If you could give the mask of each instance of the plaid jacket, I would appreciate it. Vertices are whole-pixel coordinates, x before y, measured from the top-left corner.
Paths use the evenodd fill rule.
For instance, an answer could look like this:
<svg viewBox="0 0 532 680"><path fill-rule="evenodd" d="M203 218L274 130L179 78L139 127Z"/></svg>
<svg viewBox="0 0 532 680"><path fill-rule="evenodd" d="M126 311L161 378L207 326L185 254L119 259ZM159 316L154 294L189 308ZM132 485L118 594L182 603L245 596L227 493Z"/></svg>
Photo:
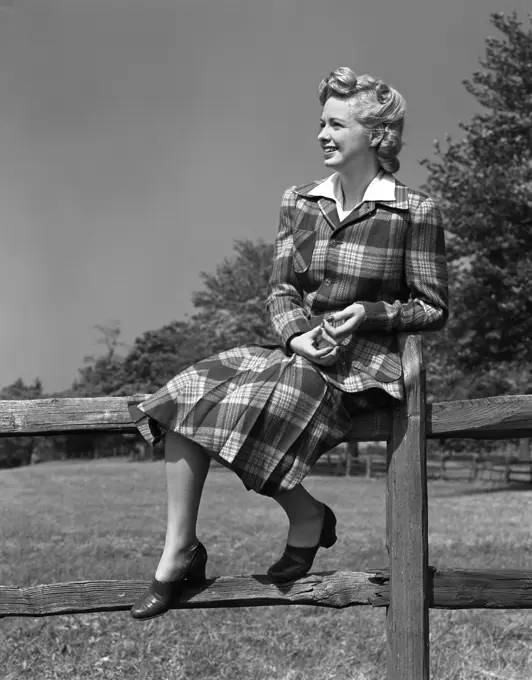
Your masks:
<svg viewBox="0 0 532 680"><path fill-rule="evenodd" d="M440 213L433 200L395 181L395 201L363 202L340 223L334 200L309 194L322 180L286 190L283 196L267 305L273 327L287 352L289 339L319 325L326 314L343 309L354 301L363 304L367 317L355 333L344 342L337 362L331 367L318 366L325 378L346 392L356 392L372 387L381 387L399 399L402 395L402 370L396 338L396 333L442 329L448 317L448 288L444 233Z"/></svg>

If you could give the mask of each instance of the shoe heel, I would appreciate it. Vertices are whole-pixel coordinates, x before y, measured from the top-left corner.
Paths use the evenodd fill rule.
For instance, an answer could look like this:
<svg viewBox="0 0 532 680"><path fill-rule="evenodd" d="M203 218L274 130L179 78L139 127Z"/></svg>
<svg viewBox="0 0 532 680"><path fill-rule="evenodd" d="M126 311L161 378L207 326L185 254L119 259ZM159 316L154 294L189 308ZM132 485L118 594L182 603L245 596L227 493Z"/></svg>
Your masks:
<svg viewBox="0 0 532 680"><path fill-rule="evenodd" d="M204 564L200 564L188 573L186 579L189 584L193 586L199 586L203 585L206 581L206 563L202 563Z"/></svg>
<svg viewBox="0 0 532 680"><path fill-rule="evenodd" d="M323 547L327 549L331 547L337 542L337 538L335 534L334 536L330 536L324 537L320 543L320 547Z"/></svg>
<svg viewBox="0 0 532 680"><path fill-rule="evenodd" d="M336 527L337 522L336 517L329 507L325 506L324 520L319 545L327 549L333 546L337 542Z"/></svg>

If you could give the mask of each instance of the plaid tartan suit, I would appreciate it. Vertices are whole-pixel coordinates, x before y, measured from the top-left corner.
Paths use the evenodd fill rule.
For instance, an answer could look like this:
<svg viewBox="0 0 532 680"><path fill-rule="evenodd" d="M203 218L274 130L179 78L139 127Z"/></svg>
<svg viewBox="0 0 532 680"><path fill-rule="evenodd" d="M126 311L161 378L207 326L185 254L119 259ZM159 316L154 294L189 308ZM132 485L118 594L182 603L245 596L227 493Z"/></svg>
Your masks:
<svg viewBox="0 0 532 680"><path fill-rule="evenodd" d="M346 392L356 392L379 386L396 398L402 398L402 368L398 351L396 333L437 330L445 325L448 315L448 281L444 234L440 212L433 200L395 180L395 201L363 202L340 223L334 200L309 194L322 180L287 189L283 196L267 305L273 327L287 353L290 339L320 324L324 316L359 301L365 308L366 319L353 335L344 341L338 361L332 367L316 366L326 380Z"/></svg>
<svg viewBox="0 0 532 680"><path fill-rule="evenodd" d="M378 409L403 396L402 371L396 345L396 332L442 328L447 317L447 274L443 231L440 215L432 201L398 183L376 200L380 193L368 193L368 199L339 223L335 200L309 195L317 182L285 191L267 305L282 345L247 344L207 357L182 371L144 401L129 403L131 417L146 440L153 443L170 430L196 442L239 476L246 487L271 497L300 483L321 455L347 439L355 418L361 411ZM362 302L368 315L361 327L345 342L335 366L324 368L286 349L290 338L319 324L323 316L356 301Z"/></svg>

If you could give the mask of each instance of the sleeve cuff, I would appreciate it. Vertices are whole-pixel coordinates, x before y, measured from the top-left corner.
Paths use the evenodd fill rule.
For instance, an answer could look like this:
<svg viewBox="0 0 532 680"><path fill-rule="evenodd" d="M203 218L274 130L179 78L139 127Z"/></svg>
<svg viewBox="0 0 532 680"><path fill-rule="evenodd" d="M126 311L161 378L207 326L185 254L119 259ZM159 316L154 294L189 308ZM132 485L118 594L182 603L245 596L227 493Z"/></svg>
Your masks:
<svg viewBox="0 0 532 680"><path fill-rule="evenodd" d="M285 344L285 348L288 354L292 354L294 353L290 346L290 342L296 337L298 337L302 333L298 332L296 333L295 333L289 337Z"/></svg>
<svg viewBox="0 0 532 680"><path fill-rule="evenodd" d="M362 301L364 302L359 302L364 308L366 316L360 327L361 330L387 330L389 325L389 319L386 310L385 304L382 302L372 302Z"/></svg>
<svg viewBox="0 0 532 680"><path fill-rule="evenodd" d="M288 346L290 340L294 337L307 332L311 330L311 326L305 318L293 319L284 327L281 336L282 340L286 350L290 353L293 351Z"/></svg>

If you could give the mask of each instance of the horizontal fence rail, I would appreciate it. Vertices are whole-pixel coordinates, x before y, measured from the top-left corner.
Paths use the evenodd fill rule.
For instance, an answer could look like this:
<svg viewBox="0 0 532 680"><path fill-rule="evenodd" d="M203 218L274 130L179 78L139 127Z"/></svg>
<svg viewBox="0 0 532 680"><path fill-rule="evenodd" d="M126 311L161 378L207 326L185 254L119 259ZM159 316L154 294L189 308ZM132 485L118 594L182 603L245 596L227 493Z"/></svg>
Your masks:
<svg viewBox="0 0 532 680"><path fill-rule="evenodd" d="M308 605L339 609L356 606L386 607L390 605L390 575L388 569L376 569L369 572L341 571L311 574L283 587L275 586L264 575L226 576L209 579L204 586L185 589L171 608L182 609L279 605ZM147 581L101 580L51 584L23 588L0 585L0 618L10 616L42 617L55 615L128 610L149 585ZM428 591L429 607L441 609L532 609L532 572L507 570L480 570L438 569L429 566Z"/></svg>
<svg viewBox="0 0 532 680"><path fill-rule="evenodd" d="M28 401L0 400L0 436L21 436L95 432L99 431L132 433L138 430L131 421L127 407L129 402L139 403L151 395L143 394L130 397L66 398L39 399ZM426 405L426 438L467 438L502 439L532 436L532 395L511 395L459 401L441 402ZM390 411L380 411L357 419L356 430L350 436L350 440L365 441L385 441L391 439L392 417Z"/></svg>

